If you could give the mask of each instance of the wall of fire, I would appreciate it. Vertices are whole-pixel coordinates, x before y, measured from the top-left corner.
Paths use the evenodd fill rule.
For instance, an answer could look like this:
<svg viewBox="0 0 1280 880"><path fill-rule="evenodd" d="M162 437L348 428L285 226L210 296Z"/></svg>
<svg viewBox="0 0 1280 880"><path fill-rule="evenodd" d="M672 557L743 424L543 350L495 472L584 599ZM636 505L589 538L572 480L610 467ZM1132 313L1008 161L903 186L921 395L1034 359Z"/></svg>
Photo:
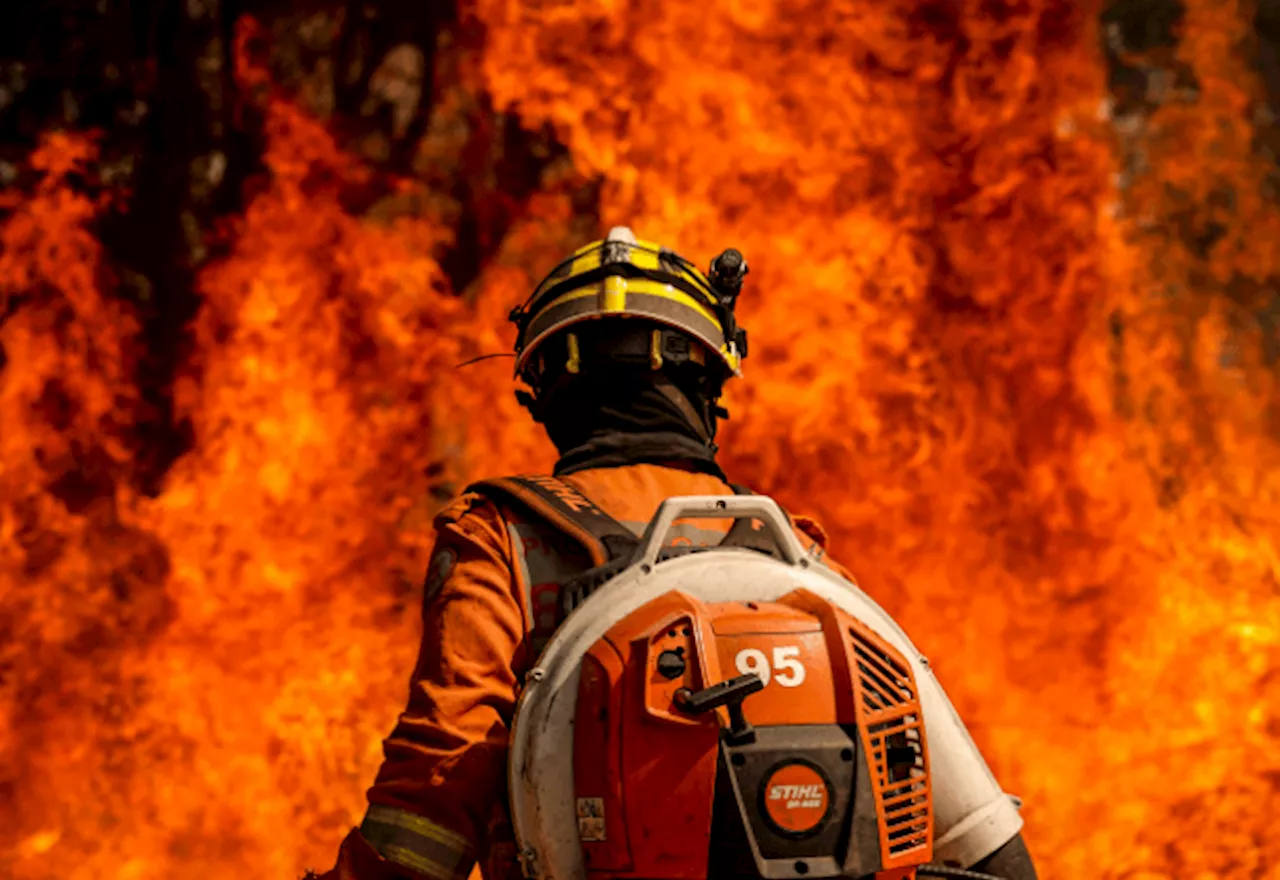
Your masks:
<svg viewBox="0 0 1280 880"><path fill-rule="evenodd" d="M1006 786L1020 795L1044 877L1280 878L1280 638L1280 337L1279 6L1269 0L919 0L765 0L427 3L325 0L59 1L6 6L0 55L0 875L16 879L289 876L330 863L339 837L358 818L413 660L431 513L468 478L547 466L551 451L512 399L508 360L457 363L510 346L505 313L562 254L620 221L701 261L732 244L754 267L742 308L754 345L722 442L729 472L826 523L836 552L923 646Z"/></svg>

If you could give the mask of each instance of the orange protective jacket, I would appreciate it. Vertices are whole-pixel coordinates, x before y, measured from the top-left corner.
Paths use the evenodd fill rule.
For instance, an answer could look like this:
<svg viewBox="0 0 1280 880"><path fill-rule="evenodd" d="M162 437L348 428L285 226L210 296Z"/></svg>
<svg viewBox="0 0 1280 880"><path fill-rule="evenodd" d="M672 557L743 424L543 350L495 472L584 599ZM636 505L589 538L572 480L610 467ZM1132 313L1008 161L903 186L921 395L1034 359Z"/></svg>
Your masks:
<svg viewBox="0 0 1280 880"><path fill-rule="evenodd" d="M517 685L559 622L558 582L591 566L579 547L546 524L515 508L473 492L456 498L435 519L437 538L425 586L423 635L407 707L384 746L385 760L368 795L369 807L363 823L343 840L336 866L319 880L465 880L478 862L487 880L519 880L520 872L508 812L506 769L508 735L517 697ZM714 476L652 464L585 470L562 479L639 536L662 501L675 495L732 495L732 488ZM710 546L725 535L732 520L677 522L669 542ZM825 555L826 536L814 521L794 516L797 534L817 559ZM824 558L841 576L850 577L844 569Z"/></svg>

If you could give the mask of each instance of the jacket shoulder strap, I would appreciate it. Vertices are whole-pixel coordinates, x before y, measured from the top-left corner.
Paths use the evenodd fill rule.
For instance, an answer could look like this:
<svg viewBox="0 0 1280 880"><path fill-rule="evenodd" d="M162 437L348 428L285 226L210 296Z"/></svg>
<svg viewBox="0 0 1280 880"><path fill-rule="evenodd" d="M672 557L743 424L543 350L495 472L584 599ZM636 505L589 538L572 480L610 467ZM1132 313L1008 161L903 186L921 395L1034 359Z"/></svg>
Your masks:
<svg viewBox="0 0 1280 880"><path fill-rule="evenodd" d="M553 477L536 475L505 477L482 481L469 486L466 491L480 493L494 500L515 502L581 545L591 557L593 566L601 566L619 558L630 558L639 542L630 531L571 485Z"/></svg>

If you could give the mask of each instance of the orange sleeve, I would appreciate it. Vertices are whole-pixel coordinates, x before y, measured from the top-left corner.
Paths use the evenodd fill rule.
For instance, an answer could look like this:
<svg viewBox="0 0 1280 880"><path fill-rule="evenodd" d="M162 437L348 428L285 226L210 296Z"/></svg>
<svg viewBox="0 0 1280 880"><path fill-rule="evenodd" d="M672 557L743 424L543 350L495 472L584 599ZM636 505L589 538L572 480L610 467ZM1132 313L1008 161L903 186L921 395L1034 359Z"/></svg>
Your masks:
<svg viewBox="0 0 1280 880"><path fill-rule="evenodd" d="M385 759L368 794L369 809L361 826L344 841L338 865L326 880L465 880L478 860L485 862L491 880L494 864L514 865L514 846L505 816L508 733L516 701L517 675L525 640L524 610L512 580L511 553L505 523L493 504L476 495L466 495L452 503L436 519L437 538L425 586L422 641L406 708L384 745Z"/></svg>

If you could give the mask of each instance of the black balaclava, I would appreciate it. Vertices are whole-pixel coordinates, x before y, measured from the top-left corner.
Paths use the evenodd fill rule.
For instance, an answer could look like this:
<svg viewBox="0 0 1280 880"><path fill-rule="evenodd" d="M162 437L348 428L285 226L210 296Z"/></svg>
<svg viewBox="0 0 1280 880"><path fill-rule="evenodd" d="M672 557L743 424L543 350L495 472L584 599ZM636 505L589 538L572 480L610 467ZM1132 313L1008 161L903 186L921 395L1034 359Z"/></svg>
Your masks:
<svg viewBox="0 0 1280 880"><path fill-rule="evenodd" d="M605 368L589 370L574 376L563 375L546 390L532 409L561 455L554 472L557 477L590 468L643 463L662 464L677 462L687 463L692 469L726 479L715 459L717 448L713 441L718 410L696 377L673 370L654 371L642 365L612 364Z"/></svg>

